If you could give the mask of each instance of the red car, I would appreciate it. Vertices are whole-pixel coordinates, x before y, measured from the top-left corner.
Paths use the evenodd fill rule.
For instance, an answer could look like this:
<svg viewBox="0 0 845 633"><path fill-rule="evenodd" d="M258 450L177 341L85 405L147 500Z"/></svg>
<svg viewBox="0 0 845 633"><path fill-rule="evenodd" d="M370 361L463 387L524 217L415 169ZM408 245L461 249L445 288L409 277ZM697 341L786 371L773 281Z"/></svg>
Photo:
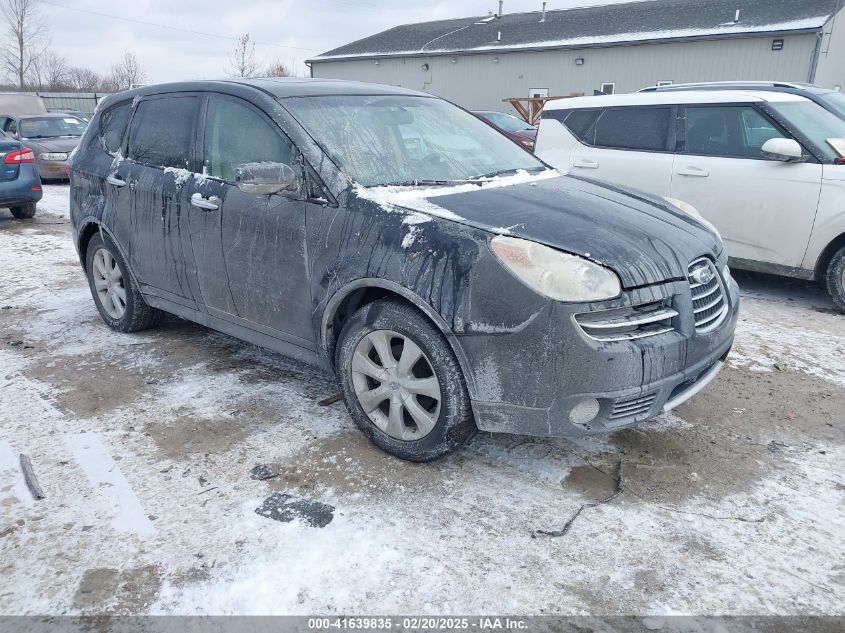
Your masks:
<svg viewBox="0 0 845 633"><path fill-rule="evenodd" d="M530 125L518 117L504 113L492 111L474 111L473 114L487 122L497 129L506 136L533 152L535 140L537 133L537 128Z"/></svg>

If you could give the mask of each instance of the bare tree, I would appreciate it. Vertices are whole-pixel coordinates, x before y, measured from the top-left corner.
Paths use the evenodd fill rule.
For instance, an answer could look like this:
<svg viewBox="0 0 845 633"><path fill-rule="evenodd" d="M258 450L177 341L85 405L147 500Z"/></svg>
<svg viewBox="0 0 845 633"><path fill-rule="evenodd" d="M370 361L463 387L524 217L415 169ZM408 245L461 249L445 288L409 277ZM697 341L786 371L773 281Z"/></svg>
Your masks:
<svg viewBox="0 0 845 633"><path fill-rule="evenodd" d="M25 87L25 80L34 62L43 51L43 41L46 28L43 18L38 9L38 0L0 0L0 11L5 19L8 39L9 40L0 52L0 61L7 74L15 80L22 91Z"/></svg>
<svg viewBox="0 0 845 633"><path fill-rule="evenodd" d="M256 74L258 67L255 54L255 44L251 41L249 33L245 33L239 37L235 50L229 61L229 69L228 74L232 77L252 77Z"/></svg>
<svg viewBox="0 0 845 633"><path fill-rule="evenodd" d="M130 89L134 85L144 83L147 77L146 73L136 56L132 52L126 51L118 62L112 65L110 75L107 80L110 88L118 91Z"/></svg>
<svg viewBox="0 0 845 633"><path fill-rule="evenodd" d="M39 56L34 59L30 67L29 80L30 85L38 90L61 90L71 87L70 78L71 69L65 57L50 49L46 49Z"/></svg>
<svg viewBox="0 0 845 633"><path fill-rule="evenodd" d="M103 78L97 73L89 68L81 67L73 67L68 70L68 84L74 90L82 92L95 92L100 90L103 86Z"/></svg>
<svg viewBox="0 0 845 633"><path fill-rule="evenodd" d="M296 75L287 64L279 60L277 60L268 66L264 72L263 76L270 77L292 77Z"/></svg>

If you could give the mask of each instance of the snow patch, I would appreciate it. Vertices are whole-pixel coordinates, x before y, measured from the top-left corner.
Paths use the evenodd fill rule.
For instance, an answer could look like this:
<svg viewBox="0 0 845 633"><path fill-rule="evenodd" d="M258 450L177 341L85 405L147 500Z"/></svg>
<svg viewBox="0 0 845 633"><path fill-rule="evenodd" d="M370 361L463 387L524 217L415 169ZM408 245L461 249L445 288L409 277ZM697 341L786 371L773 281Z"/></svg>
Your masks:
<svg viewBox="0 0 845 633"><path fill-rule="evenodd" d="M111 456L108 449L98 435L93 432L66 436L65 441L75 460L84 472L96 494L97 501L111 516L111 527L118 531L141 536L152 536L156 532L130 485Z"/></svg>
<svg viewBox="0 0 845 633"><path fill-rule="evenodd" d="M174 174L176 188L182 188L195 174L191 171L186 169L170 167L164 167L164 173Z"/></svg>
<svg viewBox="0 0 845 633"><path fill-rule="evenodd" d="M465 183L451 186L433 187L386 186L366 187L356 185L355 192L358 197L372 201L389 211L399 211L403 209L410 209L421 214L457 221L464 220L460 216L436 204L431 198L505 187L537 182L560 176L560 172L552 169L535 174L522 170L511 176L499 176L470 183Z"/></svg>

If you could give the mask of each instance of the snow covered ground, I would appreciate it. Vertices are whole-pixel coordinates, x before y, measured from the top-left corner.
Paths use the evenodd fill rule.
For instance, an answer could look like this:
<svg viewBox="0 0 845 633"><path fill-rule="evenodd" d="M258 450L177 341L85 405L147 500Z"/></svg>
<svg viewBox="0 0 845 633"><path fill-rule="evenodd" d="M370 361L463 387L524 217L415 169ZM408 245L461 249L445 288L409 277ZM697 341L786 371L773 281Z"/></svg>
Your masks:
<svg viewBox="0 0 845 633"><path fill-rule="evenodd" d="M580 443L509 436L478 435L462 452L430 465L407 464L378 452L354 429L341 403L323 406L317 402L337 391L330 378L267 351L173 318L152 332L124 336L108 330L98 317L69 237L66 186L48 186L34 221L18 221L0 210L0 571L0 614L198 613L301 614L325 613L698 614L845 614L845 445L845 319L813 285L739 273L744 299L736 347L729 365L708 389L674 413L638 429ZM559 529L583 503L612 494L619 462L624 462L625 492L610 503L585 509L565 537L538 536L536 529ZM47 498L34 502L22 482L18 454L29 454ZM288 523L255 513L271 506L281 513ZM250 478L259 463L275 476L265 480Z"/></svg>

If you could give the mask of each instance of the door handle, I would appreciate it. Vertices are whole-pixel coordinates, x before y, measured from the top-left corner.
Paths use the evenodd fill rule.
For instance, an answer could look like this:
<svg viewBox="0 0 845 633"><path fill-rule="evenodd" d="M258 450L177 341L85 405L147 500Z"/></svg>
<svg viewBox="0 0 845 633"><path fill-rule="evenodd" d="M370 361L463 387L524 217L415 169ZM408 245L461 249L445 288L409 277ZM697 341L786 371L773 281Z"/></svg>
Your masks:
<svg viewBox="0 0 845 633"><path fill-rule="evenodd" d="M220 203L220 199L216 196L211 196L206 198L197 192L192 195L190 201L192 206L206 210L215 210L219 209Z"/></svg>
<svg viewBox="0 0 845 633"><path fill-rule="evenodd" d="M708 177L709 175L708 171L698 167L690 166L689 167L681 168L677 172L679 175L693 177Z"/></svg>
<svg viewBox="0 0 845 633"><path fill-rule="evenodd" d="M128 183L117 175L113 175L106 178L106 182L116 187L123 187Z"/></svg>
<svg viewBox="0 0 845 633"><path fill-rule="evenodd" d="M573 167L588 169L599 169L599 163L591 160L583 159L581 160L577 160L573 162Z"/></svg>

